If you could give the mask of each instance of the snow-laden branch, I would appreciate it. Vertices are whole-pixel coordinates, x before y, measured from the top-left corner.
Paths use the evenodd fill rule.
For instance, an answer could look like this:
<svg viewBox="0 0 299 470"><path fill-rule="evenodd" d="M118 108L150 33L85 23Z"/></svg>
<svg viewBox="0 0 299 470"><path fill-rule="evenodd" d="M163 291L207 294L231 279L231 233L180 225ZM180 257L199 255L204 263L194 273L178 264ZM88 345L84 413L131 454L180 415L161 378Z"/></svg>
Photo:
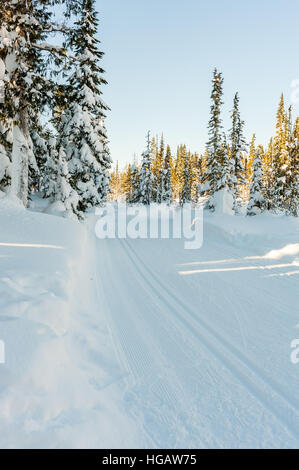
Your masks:
<svg viewBox="0 0 299 470"><path fill-rule="evenodd" d="M59 32L65 33L73 31L72 30L72 28L70 28L63 24L61 25L53 23L51 24L50 24L48 28L43 30L44 33Z"/></svg>
<svg viewBox="0 0 299 470"><path fill-rule="evenodd" d="M81 62L81 60L80 59L69 54L67 52L65 48L59 46L55 46L47 43L34 44L34 43L30 45L34 48L52 53L54 55L67 58L70 59L75 62Z"/></svg>

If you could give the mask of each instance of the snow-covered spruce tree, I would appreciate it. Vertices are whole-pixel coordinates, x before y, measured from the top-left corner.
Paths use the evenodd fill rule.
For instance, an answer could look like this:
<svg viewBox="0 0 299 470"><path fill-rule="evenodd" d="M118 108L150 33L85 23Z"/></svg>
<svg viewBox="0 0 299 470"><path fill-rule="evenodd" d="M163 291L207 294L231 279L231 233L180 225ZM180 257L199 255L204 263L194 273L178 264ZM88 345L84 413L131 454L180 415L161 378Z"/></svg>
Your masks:
<svg viewBox="0 0 299 470"><path fill-rule="evenodd" d="M135 159L131 167L131 178L132 192L131 197L129 202L132 204L138 202L139 184L139 172L137 163Z"/></svg>
<svg viewBox="0 0 299 470"><path fill-rule="evenodd" d="M152 201L156 203L159 197L159 185L157 188L158 176L158 169L159 163L158 165L159 157L159 140L157 135L156 137L152 137L151 143L152 153L152 166L151 164L152 169L153 179L154 179L152 193Z"/></svg>
<svg viewBox="0 0 299 470"><path fill-rule="evenodd" d="M263 166L263 174L265 193L265 197L267 210L271 210L271 209L275 208L274 203L274 193L275 189L274 184L274 170L273 166L274 156L274 150L273 139L271 136L266 152L264 153Z"/></svg>
<svg viewBox="0 0 299 470"><path fill-rule="evenodd" d="M55 202L59 207L59 211L63 212L66 217L70 218L74 218L78 213L78 205L79 199L77 194L72 188L69 182L70 178L66 156L65 152L62 146L58 150L57 175L55 187L54 191L55 195Z"/></svg>
<svg viewBox="0 0 299 470"><path fill-rule="evenodd" d="M208 130L210 138L207 144L208 156L206 173L205 171L203 178L204 188L209 198L207 205L208 208L213 211L215 207L213 195L219 190L220 183L223 179L226 171L222 164L223 157L222 136L222 129L221 110L223 90L223 81L222 74L215 69L212 84L212 90L211 97L212 101L211 110L211 117L208 126Z"/></svg>
<svg viewBox="0 0 299 470"><path fill-rule="evenodd" d="M129 163L126 168L124 174L123 182L122 187L123 185L123 191L125 196L126 202L130 203L130 202L132 199L133 190L132 185L132 173L131 164Z"/></svg>
<svg viewBox="0 0 299 470"><path fill-rule="evenodd" d="M49 141L52 136L52 132L48 128L43 126L41 122L41 118L38 112L37 115L32 119L30 133L31 140L33 153L35 157L34 162L36 163L35 165L29 164L29 194L32 193L39 192L42 197L45 197L43 190L44 185L45 169L46 164L50 157L49 154Z"/></svg>
<svg viewBox="0 0 299 470"><path fill-rule="evenodd" d="M141 168L139 176L139 183L138 202L143 204L148 205L153 201L153 192L154 176L152 172L152 166L153 154L152 145L150 139L150 135L148 132L147 141L147 149L143 152L142 157Z"/></svg>
<svg viewBox="0 0 299 470"><path fill-rule="evenodd" d="M156 157L153 163L154 185L154 199L156 203L161 203L162 199L163 187L163 166L165 147L164 137L162 133L160 142L160 146L157 138L156 143Z"/></svg>
<svg viewBox="0 0 299 470"><path fill-rule="evenodd" d="M58 171L58 157L57 140L53 135L49 135L47 141L47 155L48 157L44 165L42 174L43 176L42 185L42 189L44 197L50 199L52 203L55 201L56 193L56 186Z"/></svg>
<svg viewBox="0 0 299 470"><path fill-rule="evenodd" d="M204 183L205 179L205 175L207 171L209 158L209 150L206 148L203 154L201 155L200 160L200 175L201 175L199 180L200 194L201 197L204 197L207 192L205 188L206 185L207 187L207 182L206 184Z"/></svg>
<svg viewBox="0 0 299 470"><path fill-rule="evenodd" d="M76 27L70 41L70 46L73 50L76 58L80 62L80 66L74 72L69 80L69 97L67 105L62 114L61 126L59 130L62 143L65 149L71 176L70 183L79 196L79 210L84 213L87 209L101 204L106 201L109 189L111 160L108 148L106 129L104 123L108 106L102 101L102 85L107 83L103 77L104 71L100 65L103 54L99 49L99 42L96 38L98 23L97 14L94 7L95 0L80 0L82 11L80 20L76 23Z"/></svg>
<svg viewBox="0 0 299 470"><path fill-rule="evenodd" d="M299 216L299 117L297 117L294 127L289 129L290 133L290 136L287 144L287 148L289 156L289 163L288 168L286 174L286 183L285 206L288 215Z"/></svg>
<svg viewBox="0 0 299 470"><path fill-rule="evenodd" d="M171 150L169 145L167 145L165 158L164 161L162 177L162 202L169 204L171 203L172 199L172 159Z"/></svg>
<svg viewBox="0 0 299 470"><path fill-rule="evenodd" d="M231 117L232 119L232 127L230 131L230 148L233 172L233 186L234 206L233 206L235 213L239 213L241 202L241 195L240 186L245 184L246 182L244 179L243 157L242 153L246 151L246 141L243 134L244 123L245 122L241 120L239 108L239 96L237 92L234 97L234 101L233 108Z"/></svg>
<svg viewBox="0 0 299 470"><path fill-rule="evenodd" d="M247 215L252 216L257 215L264 211L265 209L264 189L263 182L262 164L261 149L259 146L256 151L256 155L253 164L253 169L252 182L250 188L250 197L247 209Z"/></svg>
<svg viewBox="0 0 299 470"><path fill-rule="evenodd" d="M227 139L225 133L223 133L222 142L221 147L219 151L218 160L221 170L219 173L215 188L215 192L213 196L211 201L215 210L216 208L215 203L218 192L222 191L222 195L218 202L222 201L221 204L225 202L226 209L228 209L228 203L231 207L231 211L233 208L233 191L235 179L234 174L234 161L230 158L229 153L229 147L227 143Z"/></svg>
<svg viewBox="0 0 299 470"><path fill-rule="evenodd" d="M4 0L0 7L1 31L0 54L5 63L5 99L0 106L2 115L7 119L13 119L12 178L12 188L15 195L26 205L28 193L28 174L29 162L32 157L32 151L30 139L30 114L33 115L41 105L40 89L46 85L40 74L42 60L41 51L34 47L37 43L44 39L43 28L48 17L44 4L38 5L36 0L31 2Z"/></svg>
<svg viewBox="0 0 299 470"><path fill-rule="evenodd" d="M273 158L273 202L274 208L281 210L285 210L285 198L286 190L287 170L289 163L289 159L287 147L288 135L288 121L284 103L284 97L282 93L277 113L276 134L274 139Z"/></svg>
<svg viewBox="0 0 299 470"><path fill-rule="evenodd" d="M119 164L117 160L116 163L115 167L111 173L110 184L111 191L110 192L109 196L111 200L113 200L117 201L120 199L122 191L121 190L121 178L119 168Z"/></svg>
<svg viewBox="0 0 299 470"><path fill-rule="evenodd" d="M32 128L32 122L37 112L42 110L44 106L50 102L52 98L53 81L47 78L47 69L48 63L46 52L52 57L57 65L61 58L67 55L64 47L52 46L46 41L48 34L55 32L64 32L68 30L62 25L57 25L52 22L52 16L50 8L55 4L64 3L69 13L77 10L77 0L2 0L0 6L0 56L5 62L5 100L0 106L0 114L5 116L7 120L13 119L12 177L11 189L14 195L26 206L28 197L29 167L37 168L33 151L33 146L30 135Z"/></svg>
<svg viewBox="0 0 299 470"><path fill-rule="evenodd" d="M181 193L180 198L180 204L182 205L190 202L191 200L191 187L192 183L191 170L191 157L190 152L185 152L184 157L185 157L183 171L183 184Z"/></svg>
<svg viewBox="0 0 299 470"><path fill-rule="evenodd" d="M253 134L252 138L249 144L249 152L245 154L244 155L243 167L244 169L244 178L246 182L246 192L249 197L249 193L252 176L252 165L255 158L256 152L256 134Z"/></svg>
<svg viewBox="0 0 299 470"><path fill-rule="evenodd" d="M47 151L48 157L43 168L43 192L46 198L50 199L53 205L52 209L63 214L65 217L74 218L80 217L78 210L78 197L75 191L71 187L69 182L70 178L65 152L63 147L58 145L56 137L49 135L47 141Z"/></svg>
<svg viewBox="0 0 299 470"><path fill-rule="evenodd" d="M172 190L174 199L181 201L182 193L184 182L184 170L187 150L186 145L179 145L177 148L176 158L175 161L173 171L172 186L173 184Z"/></svg>
<svg viewBox="0 0 299 470"><path fill-rule="evenodd" d="M191 187L191 197L192 201L197 202L198 202L200 196L201 188L201 182L203 174L202 169L202 160L197 153L196 153L191 156L191 178L192 182Z"/></svg>
<svg viewBox="0 0 299 470"><path fill-rule="evenodd" d="M223 133L221 148L220 155L220 159L222 171L222 176L218 183L218 190L225 189L233 195L234 193L236 177L235 174L235 160L231 158L231 151L227 142L227 138L225 133Z"/></svg>

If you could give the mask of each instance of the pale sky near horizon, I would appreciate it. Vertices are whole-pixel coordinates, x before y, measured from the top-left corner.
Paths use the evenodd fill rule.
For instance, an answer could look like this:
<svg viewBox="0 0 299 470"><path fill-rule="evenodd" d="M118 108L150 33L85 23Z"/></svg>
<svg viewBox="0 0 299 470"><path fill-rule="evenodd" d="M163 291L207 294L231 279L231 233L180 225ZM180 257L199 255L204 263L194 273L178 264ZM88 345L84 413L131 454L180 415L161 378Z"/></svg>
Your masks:
<svg viewBox="0 0 299 470"><path fill-rule="evenodd" d="M241 116L246 122L245 132L248 139L256 132L258 143L266 144L275 129L275 116L281 92L285 94L286 103L290 104L293 90L290 83L299 78L299 35L298 31L299 17L299 4L298 0L149 0L97 0L97 6L100 16L99 36L105 56L103 63L109 84L104 88L104 99L112 109L106 121L113 161L119 160L121 165L131 160L135 152L139 157L144 148L146 132L150 129L153 135L164 133L166 141L175 149L178 144L185 143L192 151L203 152L207 138L207 125L209 118L212 70L217 67L224 77L224 96L223 117L225 129L230 127L229 115L234 94L239 91ZM299 102L294 107L294 114L299 116Z"/></svg>

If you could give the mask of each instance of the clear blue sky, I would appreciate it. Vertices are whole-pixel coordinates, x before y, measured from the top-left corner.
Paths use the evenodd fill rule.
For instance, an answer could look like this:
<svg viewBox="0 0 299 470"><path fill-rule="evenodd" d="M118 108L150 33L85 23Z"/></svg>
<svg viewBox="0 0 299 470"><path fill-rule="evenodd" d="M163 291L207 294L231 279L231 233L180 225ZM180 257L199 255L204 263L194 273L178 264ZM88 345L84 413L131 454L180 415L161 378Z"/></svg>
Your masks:
<svg viewBox="0 0 299 470"><path fill-rule="evenodd" d="M255 131L259 142L265 144L273 132L275 121L275 115L280 95L283 90L287 103L291 101L291 82L299 77L299 4L297 0L96 0L101 22L99 36L105 55L103 63L109 83L104 90L104 98L112 110L107 120L111 151L114 161L118 159L121 164L132 159L135 151L139 156L144 146L146 131L151 130L154 135L163 131L167 140L174 150L179 143L186 143L192 151L203 151L207 137L206 128L209 116L212 71L215 66L224 74L224 99L223 114L225 127L229 128L229 113L235 91L239 91L242 117L246 122L246 133L248 140ZM294 113L299 116L299 103L294 106Z"/></svg>

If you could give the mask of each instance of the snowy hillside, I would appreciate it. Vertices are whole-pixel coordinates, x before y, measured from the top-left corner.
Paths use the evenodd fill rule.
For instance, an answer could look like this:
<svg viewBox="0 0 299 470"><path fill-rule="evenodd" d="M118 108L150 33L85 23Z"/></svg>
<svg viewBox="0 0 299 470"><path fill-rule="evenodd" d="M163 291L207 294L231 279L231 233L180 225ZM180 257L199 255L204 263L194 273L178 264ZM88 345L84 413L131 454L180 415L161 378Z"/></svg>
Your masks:
<svg viewBox="0 0 299 470"><path fill-rule="evenodd" d="M0 447L93 447L106 448L129 447L188 448L235 447L299 447L298 365L291 363L291 341L298 336L299 222L293 218L262 215L254 218L206 215L204 222L204 246L199 250L183 250L183 240L99 240L94 237L95 216L90 216L85 225L45 214L31 212L0 200L0 337L5 343L6 363L0 365Z"/></svg>

